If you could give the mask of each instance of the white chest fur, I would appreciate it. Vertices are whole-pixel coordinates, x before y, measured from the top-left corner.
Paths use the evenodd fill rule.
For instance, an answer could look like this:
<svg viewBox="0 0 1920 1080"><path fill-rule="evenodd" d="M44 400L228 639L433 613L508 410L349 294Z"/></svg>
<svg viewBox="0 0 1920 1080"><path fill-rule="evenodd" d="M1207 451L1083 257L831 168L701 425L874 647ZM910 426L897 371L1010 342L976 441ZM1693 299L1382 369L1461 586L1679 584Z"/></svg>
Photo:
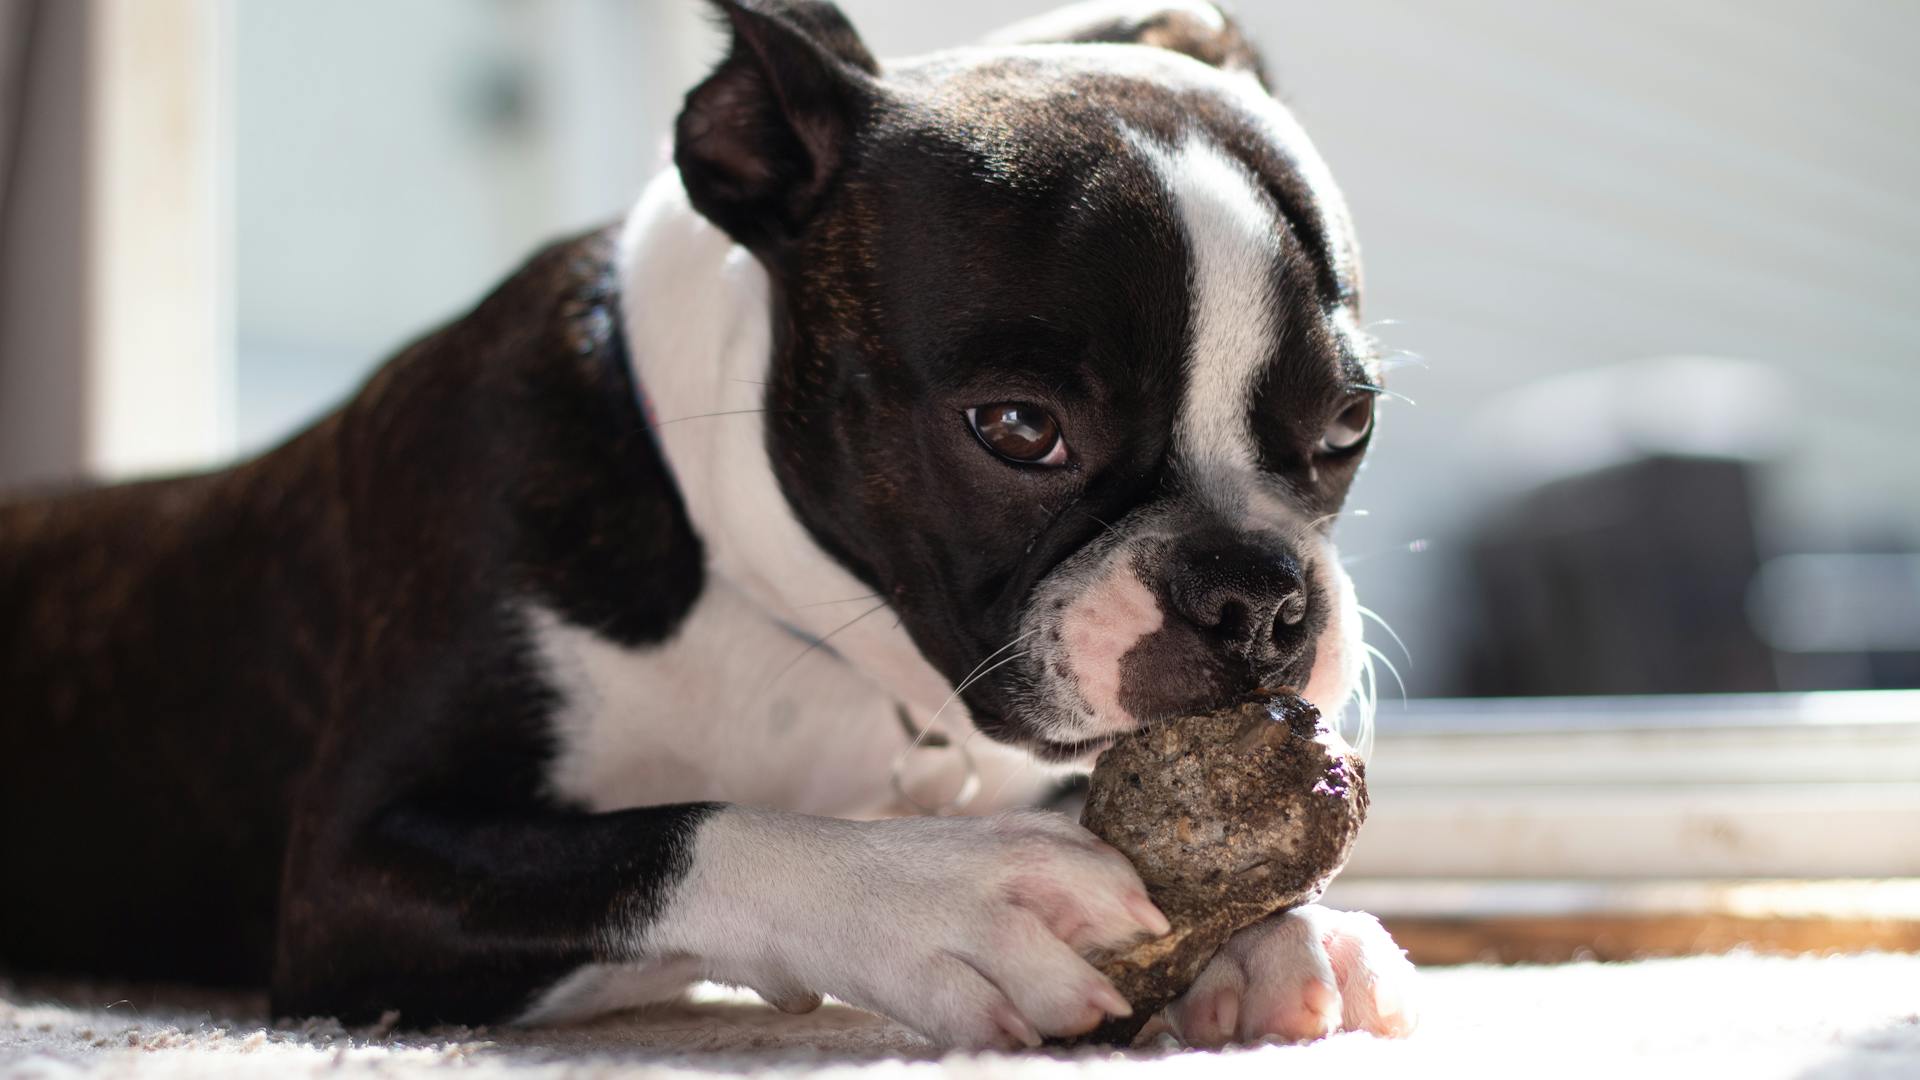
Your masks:
<svg viewBox="0 0 1920 1080"><path fill-rule="evenodd" d="M765 618L729 582L713 579L689 619L671 641L657 648L625 649L536 607L529 612L537 641L564 702L557 725L559 751L549 779L557 792L599 811L649 804L704 800L740 802L818 813L847 814L875 810L889 795L889 764L905 744L887 695L833 657L815 649Z"/></svg>
<svg viewBox="0 0 1920 1080"><path fill-rule="evenodd" d="M627 649L534 606L526 609L531 631L562 704L556 720L557 751L548 779L556 794L598 811L676 802L714 800L841 817L880 817L945 803L963 788L972 767L982 794L966 807L977 812L1030 803L1051 777L1019 752L988 742L959 721L953 724L967 752L925 746L912 750L894 698L839 657L805 642L770 620L726 580L711 580L696 607L670 642L654 647ZM912 801L901 801L896 778Z"/></svg>
<svg viewBox="0 0 1920 1080"><path fill-rule="evenodd" d="M623 314L637 373L656 414L658 436L707 551L708 584L685 622L664 645L627 650L534 605L525 614L562 702L550 783L557 793L598 810L693 800L723 800L840 816L873 816L908 809L895 797L895 761L907 792L923 805L939 805L960 788L968 767L958 751L922 749L902 757L909 743L898 710L921 726L938 713L938 729L973 758L983 794L970 810L1028 801L1050 778L1022 754L976 737L947 680L927 663L878 598L857 599L870 591L816 546L788 508L766 457L760 408L771 348L765 270L689 207L677 175L670 170L653 183L630 218L622 243ZM831 644L810 651L798 632Z"/></svg>

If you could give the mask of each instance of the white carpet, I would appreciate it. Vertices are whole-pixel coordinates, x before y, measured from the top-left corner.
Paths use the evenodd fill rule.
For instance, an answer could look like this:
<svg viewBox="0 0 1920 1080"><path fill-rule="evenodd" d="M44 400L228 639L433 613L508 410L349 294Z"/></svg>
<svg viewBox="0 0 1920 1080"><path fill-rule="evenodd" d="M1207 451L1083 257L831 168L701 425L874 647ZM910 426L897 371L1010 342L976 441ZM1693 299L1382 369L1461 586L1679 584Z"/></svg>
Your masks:
<svg viewBox="0 0 1920 1080"><path fill-rule="evenodd" d="M423 1076L444 1069L469 1077L677 1077L818 1075L869 1080L999 1077L1305 1077L1328 1080L1374 1077L1603 1077L1632 1080L1653 1076L1769 1078L1920 1077L1920 955L1791 959L1744 956L1546 967L1433 969L1425 973L1422 1030L1404 1043L1346 1034L1307 1047L1264 1046L1222 1053L1173 1051L941 1056L893 1024L835 1005L805 1017L786 1017L740 996L715 990L690 1003L571 1028L536 1030L346 1030L330 1022L267 1024L259 998L140 988L0 983L0 1076L19 1077Z"/></svg>

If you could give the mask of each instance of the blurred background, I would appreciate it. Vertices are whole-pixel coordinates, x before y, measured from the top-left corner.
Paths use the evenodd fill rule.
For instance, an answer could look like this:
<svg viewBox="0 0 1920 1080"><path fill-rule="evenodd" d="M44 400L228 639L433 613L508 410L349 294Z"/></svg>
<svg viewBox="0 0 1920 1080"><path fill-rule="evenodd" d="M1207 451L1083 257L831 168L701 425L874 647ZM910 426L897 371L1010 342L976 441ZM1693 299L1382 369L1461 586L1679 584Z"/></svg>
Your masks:
<svg viewBox="0 0 1920 1080"><path fill-rule="evenodd" d="M1367 2L1244 4L1241 14L1351 199L1367 259L1366 317L1393 354L1392 401L1341 541L1364 598L1407 643L1388 652L1412 696L1764 690L1920 686L1920 424L1920 202L1920 82L1903 50L1920 34L1920 6L1893 4ZM673 110L720 46L695 0L0 0L0 177L5 177L0 343L0 482L202 465L268 446L334 403L399 343L460 311L547 237L618 218L660 163ZM959 5L852 0L843 5L883 58L964 42L1045 5L1009 0Z"/></svg>
<svg viewBox="0 0 1920 1080"><path fill-rule="evenodd" d="M1617 0L1589 3L1262 0L1238 5L1280 88L1345 186L1366 252L1366 318L1392 354L1391 401L1340 539L1361 596L1399 635L1373 634L1382 650L1378 811L1355 876L1738 879L1920 875L1920 711L1909 694L1812 694L1920 687L1920 179L1919 5L1878 0ZM619 217L660 163L677 100L717 55L720 40L691 0L0 0L0 485L210 465L269 446L337 401L404 339L457 314L545 238ZM966 42L1045 3L841 0L881 58Z"/></svg>

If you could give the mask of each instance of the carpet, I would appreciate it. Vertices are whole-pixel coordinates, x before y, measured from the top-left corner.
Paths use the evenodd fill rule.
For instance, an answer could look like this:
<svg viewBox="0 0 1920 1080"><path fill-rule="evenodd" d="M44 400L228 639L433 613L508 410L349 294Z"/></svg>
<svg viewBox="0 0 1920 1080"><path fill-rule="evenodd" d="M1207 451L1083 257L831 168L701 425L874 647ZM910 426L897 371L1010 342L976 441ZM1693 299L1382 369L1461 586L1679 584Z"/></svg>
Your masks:
<svg viewBox="0 0 1920 1080"><path fill-rule="evenodd" d="M864 1080L1240 1077L1577 1077L1920 1078L1920 955L1876 955L1794 958L1737 955L1611 964L1434 968L1423 973L1424 1022L1413 1038L1397 1043L1349 1033L1306 1046L1261 1046L1215 1053L1174 1049L943 1055L894 1024L835 1004L807 1016L787 1017L735 992L705 987L684 1002L565 1028L407 1030L393 1023L349 1030L331 1021L268 1021L262 997L96 984L0 982L0 1074L9 1077L421 1077L451 1072L478 1080L512 1077L827 1077Z"/></svg>

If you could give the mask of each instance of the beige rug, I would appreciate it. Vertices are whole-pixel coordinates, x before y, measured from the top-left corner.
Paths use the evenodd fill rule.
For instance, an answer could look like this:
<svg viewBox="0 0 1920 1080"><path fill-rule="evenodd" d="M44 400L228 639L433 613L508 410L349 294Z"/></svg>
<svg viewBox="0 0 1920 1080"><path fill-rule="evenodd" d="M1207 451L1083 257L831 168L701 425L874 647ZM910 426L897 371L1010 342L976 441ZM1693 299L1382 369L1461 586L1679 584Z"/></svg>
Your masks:
<svg viewBox="0 0 1920 1080"><path fill-rule="evenodd" d="M831 1005L807 1017L787 1017L727 991L707 990L691 1002L578 1027L540 1030L346 1030L331 1022L269 1023L259 998L140 988L0 983L0 1076L13 1077L92 1075L148 1077L325 1076L601 1077L826 1076L871 1080L994 1077L1301 1077L1324 1080L1376 1077L1555 1077L1920 1078L1920 955L1786 959L1745 956L1545 967L1432 969L1424 974L1425 1016L1420 1032L1403 1043L1345 1034L1310 1046L1264 1046L1222 1053L1177 1051L1002 1055L937 1054L904 1030L854 1010Z"/></svg>

